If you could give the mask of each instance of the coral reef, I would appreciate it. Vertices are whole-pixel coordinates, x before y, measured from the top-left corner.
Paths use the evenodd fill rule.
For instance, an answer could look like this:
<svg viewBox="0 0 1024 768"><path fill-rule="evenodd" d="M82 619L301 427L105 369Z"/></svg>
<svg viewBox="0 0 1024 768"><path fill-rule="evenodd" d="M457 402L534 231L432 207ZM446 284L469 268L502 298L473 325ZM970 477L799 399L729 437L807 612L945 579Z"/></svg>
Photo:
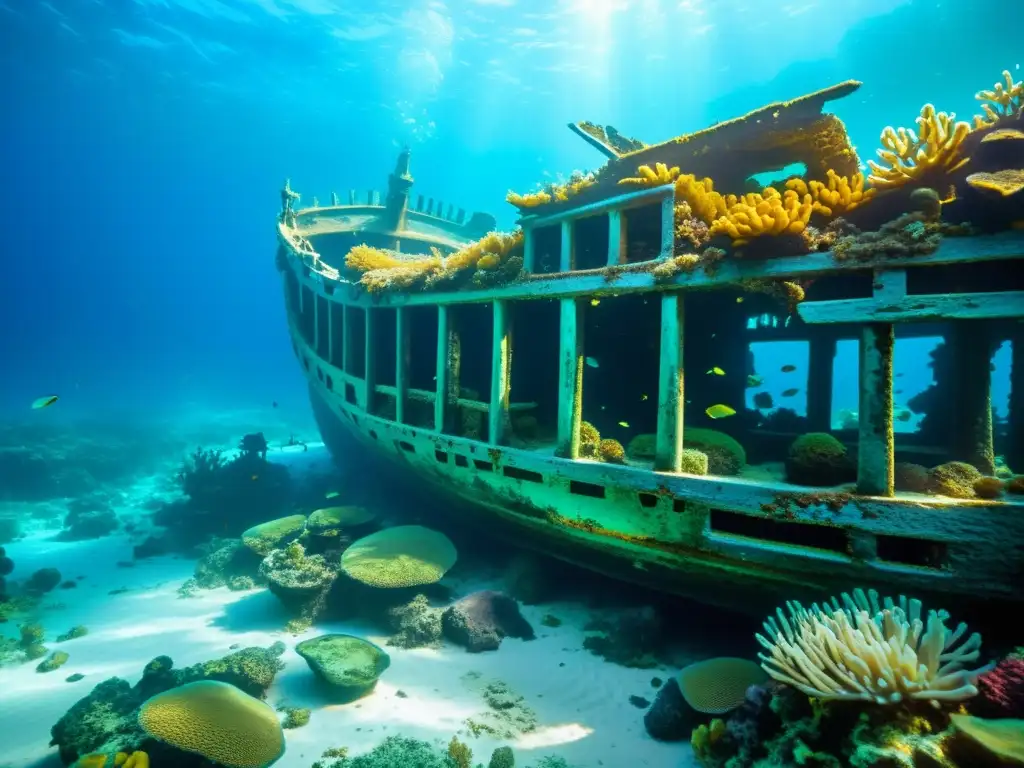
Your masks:
<svg viewBox="0 0 1024 768"><path fill-rule="evenodd" d="M299 537L304 530L306 519L305 515L293 515L272 520L256 525L244 531L241 537L242 543L256 554L264 557L293 540Z"/></svg>
<svg viewBox="0 0 1024 768"><path fill-rule="evenodd" d="M341 571L356 581L377 588L401 588L432 584L440 580L454 565L457 559L457 552L451 541L441 533L421 526L406 525L388 528L357 540L341 555Z"/></svg>
<svg viewBox="0 0 1024 768"><path fill-rule="evenodd" d="M573 173L565 183L551 183L544 188L536 192L521 194L510 191L505 200L514 206L523 210L528 210L549 205L567 202L595 184L595 177L591 174L586 174L578 171Z"/></svg>
<svg viewBox="0 0 1024 768"><path fill-rule="evenodd" d="M388 645L404 648L434 647L440 645L443 633L442 624L442 615L445 609L431 606L428 597L423 594L418 594L409 602L392 607L387 610L388 625L395 634L388 641Z"/></svg>
<svg viewBox="0 0 1024 768"><path fill-rule="evenodd" d="M974 484L983 478L981 472L972 465L962 462L953 461L937 466L929 470L927 490L932 493L939 494L955 498L975 498Z"/></svg>
<svg viewBox="0 0 1024 768"><path fill-rule="evenodd" d="M972 129L968 122L956 122L955 115L936 111L933 105L925 104L916 120L918 127L916 133L914 129L885 127L880 138L884 148L877 152L883 164L869 160L868 164L872 171L869 180L873 188L882 189L897 187L911 182L921 186L935 187L970 161L962 153L962 144Z"/></svg>
<svg viewBox="0 0 1024 768"><path fill-rule="evenodd" d="M975 715L988 718L1009 718L1024 719L1024 658L1011 655L999 661L994 668L981 675L977 681L978 695L971 701L970 710Z"/></svg>
<svg viewBox="0 0 1024 768"><path fill-rule="evenodd" d="M797 438L790 447L785 464L786 470L786 479L794 484L820 487L834 486L854 480L856 476L856 467L854 461L843 444L827 433L808 433Z"/></svg>
<svg viewBox="0 0 1024 768"><path fill-rule="evenodd" d="M622 464L626 464L626 455L625 450L619 441L609 438L605 438L600 441L597 448L598 457L605 463Z"/></svg>
<svg viewBox="0 0 1024 768"><path fill-rule="evenodd" d="M729 476L739 474L746 465L746 453L741 444L730 436L720 431L705 428L693 427L685 427L683 436L684 444L687 448L694 448L705 454L708 460L707 474Z"/></svg>
<svg viewBox="0 0 1024 768"><path fill-rule="evenodd" d="M503 638L510 637L531 641L535 636L534 630L521 614L517 602L512 598L500 592L484 590L466 596L444 610L441 620L444 636L471 652L497 650Z"/></svg>
<svg viewBox="0 0 1024 768"><path fill-rule="evenodd" d="M271 551L260 565L259 572L271 591L282 603L292 615L310 624L322 610L326 596L337 575L336 567L328 563L322 555L307 555L302 545L297 541L293 541L285 547Z"/></svg>
<svg viewBox="0 0 1024 768"><path fill-rule="evenodd" d="M350 635L338 634L326 634L302 641L294 649L305 660L316 677L331 687L332 692L346 702L355 700L372 692L379 678L390 667L390 657L384 650L367 640Z"/></svg>
<svg viewBox="0 0 1024 768"><path fill-rule="evenodd" d="M1024 112L1024 81L1015 83L1009 69L1002 72L1003 82L997 82L992 89L979 91L975 97L981 104L983 115L974 117L973 125L976 130L997 125L1005 118L1018 117Z"/></svg>
<svg viewBox="0 0 1024 768"><path fill-rule="evenodd" d="M68 503L68 512L64 520L63 529L58 535L59 540L74 541L103 537L117 530L119 523L117 516L107 503L103 496L96 494L90 496L73 500Z"/></svg>

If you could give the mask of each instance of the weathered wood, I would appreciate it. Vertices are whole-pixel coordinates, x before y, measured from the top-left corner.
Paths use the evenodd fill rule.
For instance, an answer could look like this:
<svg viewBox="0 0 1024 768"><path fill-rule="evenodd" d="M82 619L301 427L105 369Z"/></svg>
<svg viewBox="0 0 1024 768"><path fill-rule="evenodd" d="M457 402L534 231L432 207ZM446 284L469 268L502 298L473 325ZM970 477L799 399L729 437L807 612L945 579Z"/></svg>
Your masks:
<svg viewBox="0 0 1024 768"><path fill-rule="evenodd" d="M559 268L561 272L569 272L573 270L575 265L575 229L573 220L563 220L561 223L561 240Z"/></svg>
<svg viewBox="0 0 1024 768"><path fill-rule="evenodd" d="M424 205L425 199L424 195L420 194L417 196L417 200L415 210L419 212L424 212Z"/></svg>
<svg viewBox="0 0 1024 768"><path fill-rule="evenodd" d="M626 263L628 258L628 224L624 210L613 210L608 213L609 231L609 240L607 266L614 266Z"/></svg>
<svg viewBox="0 0 1024 768"><path fill-rule="evenodd" d="M365 331L364 376L364 386L365 394L363 406L367 413L373 413L376 403L376 367L377 351L374 337L377 315L380 310L368 308L365 313L364 327Z"/></svg>
<svg viewBox="0 0 1024 768"><path fill-rule="evenodd" d="M582 382L584 362L583 348L583 304L577 299L563 299L560 304L559 386L557 439L556 454L571 459L579 458L580 440L580 427L582 411Z"/></svg>
<svg viewBox="0 0 1024 768"><path fill-rule="evenodd" d="M522 216L519 224L542 227L607 213L615 209L624 209L638 207L661 201L667 197L674 200L675 188L674 184L645 188L574 208L568 208L551 214Z"/></svg>
<svg viewBox="0 0 1024 768"><path fill-rule="evenodd" d="M534 271L535 267L536 238L533 227L525 226L523 229L523 273L529 275Z"/></svg>
<svg viewBox="0 0 1024 768"><path fill-rule="evenodd" d="M434 211L435 201L433 198L429 198L427 203L426 214L430 216L434 216Z"/></svg>
<svg viewBox="0 0 1024 768"><path fill-rule="evenodd" d="M435 370L436 382L436 388L434 402L434 429L439 433L444 433L446 426L447 394L449 379L448 354L449 332L449 307L442 305L437 308L437 344Z"/></svg>
<svg viewBox="0 0 1024 768"><path fill-rule="evenodd" d="M409 309L400 307L396 309L395 325L396 333L395 385L396 391L395 399L396 407L396 415L395 420L399 423L405 423L406 407L408 388L409 328Z"/></svg>
<svg viewBox="0 0 1024 768"><path fill-rule="evenodd" d="M857 492L865 495L894 496L894 439L892 389L893 375L894 327L890 324L875 323L863 327L859 350L859 424Z"/></svg>
<svg viewBox="0 0 1024 768"><path fill-rule="evenodd" d="M492 350L490 406L488 417L488 440L491 445L504 445L507 441L507 432L509 428L509 407L512 342L509 308L505 301L495 301L492 305Z"/></svg>
<svg viewBox="0 0 1024 768"><path fill-rule="evenodd" d="M834 385L834 365L837 345L835 337L823 335L824 329L809 329L811 335L809 341L809 358L807 392L807 417L810 431L819 432L831 432L831 409Z"/></svg>
<svg viewBox="0 0 1024 768"><path fill-rule="evenodd" d="M663 259L671 258L674 254L675 232L674 214L675 204L674 194L661 199L661 239L660 250L658 258Z"/></svg>
<svg viewBox="0 0 1024 768"><path fill-rule="evenodd" d="M488 413L490 409L490 403L466 398L448 399L448 411L455 407L482 413ZM436 403L437 391L409 388L406 391L407 400L425 403ZM510 402L508 408L510 412L523 412L536 409L539 405L531 400L522 402ZM395 386L378 384L375 388L376 393L393 398L398 394Z"/></svg>
<svg viewBox="0 0 1024 768"><path fill-rule="evenodd" d="M948 341L953 360L950 370L953 400L950 406L952 410L952 433L949 437L949 446L953 459L971 464L985 475L995 474L994 457L991 388L991 362L995 344L989 323L955 323L948 331Z"/></svg>
<svg viewBox="0 0 1024 768"><path fill-rule="evenodd" d="M663 294L661 301L660 364L657 428L654 470L666 472L681 472L683 443L684 389L684 303L680 294Z"/></svg>

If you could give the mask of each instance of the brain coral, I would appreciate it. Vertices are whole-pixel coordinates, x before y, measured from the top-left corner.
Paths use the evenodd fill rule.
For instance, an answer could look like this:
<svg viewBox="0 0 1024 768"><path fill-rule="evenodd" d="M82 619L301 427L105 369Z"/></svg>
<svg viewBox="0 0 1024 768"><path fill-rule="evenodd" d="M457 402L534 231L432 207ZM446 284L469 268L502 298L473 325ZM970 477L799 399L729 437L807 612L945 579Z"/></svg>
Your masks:
<svg viewBox="0 0 1024 768"><path fill-rule="evenodd" d="M708 456L708 474L715 475L736 475L740 473L746 464L746 456L745 451L741 444L729 435L716 430L694 427L685 427L683 441L685 447L697 449Z"/></svg>
<svg viewBox="0 0 1024 768"><path fill-rule="evenodd" d="M242 539L245 546L261 556L266 556L274 549L278 548L302 533L306 520L305 515L292 515L263 523L252 527L243 532Z"/></svg>
<svg viewBox="0 0 1024 768"><path fill-rule="evenodd" d="M388 528L357 540L341 556L341 568L350 577L369 586L384 588L398 588L437 583L456 562L458 553L451 541L443 534L423 526L407 525Z"/></svg>
<svg viewBox="0 0 1024 768"><path fill-rule="evenodd" d="M358 506L334 506L315 510L306 522L306 529L315 535L336 535L340 529L350 528L365 525L373 521L376 516L374 512L366 508Z"/></svg>
<svg viewBox="0 0 1024 768"><path fill-rule="evenodd" d="M276 762L284 752L284 735L276 714L272 708L229 684L213 681L198 681L166 691L147 700L140 709L138 719L140 726L150 735L181 750L196 754L228 768L264 768Z"/></svg>

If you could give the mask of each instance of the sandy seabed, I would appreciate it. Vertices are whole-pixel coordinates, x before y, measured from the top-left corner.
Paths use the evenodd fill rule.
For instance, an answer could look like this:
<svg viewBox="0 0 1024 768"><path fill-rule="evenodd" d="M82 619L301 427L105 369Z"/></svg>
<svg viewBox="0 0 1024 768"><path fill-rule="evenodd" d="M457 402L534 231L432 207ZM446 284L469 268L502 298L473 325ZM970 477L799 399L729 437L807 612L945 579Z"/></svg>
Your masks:
<svg viewBox="0 0 1024 768"><path fill-rule="evenodd" d="M17 566L12 579L23 579L39 568L56 566L67 580L83 576L76 588L50 592L37 619L45 626L47 648L67 651L70 660L57 672L37 674L35 662L0 668L0 764L29 768L56 768L61 764L49 742L51 726L77 701L103 680L116 675L135 684L148 660L168 654L178 668L227 655L232 646L268 646L277 641L285 642L284 669L278 674L266 700L272 706L304 707L313 710L308 726L286 731L287 749L275 768L308 768L328 748L346 746L352 756L369 750L387 736L398 734L443 745L456 734L474 750L474 761L485 764L495 746L512 745L518 766L534 766L546 755L558 755L574 768L685 768L696 765L688 745L656 743L644 731L642 710L629 703L631 695L653 700L652 676L667 677L673 670L636 670L613 665L583 649L583 627L590 616L579 604L559 603L523 607L523 614L538 632L535 641L505 639L498 651L472 654L450 644L438 649L388 649L392 662L371 696L340 706L325 699L306 663L292 650L300 640L330 631L359 635L383 645L387 639L375 628L360 622L322 622L301 636L282 631L288 618L273 595L265 590L232 593L225 588L201 592L194 598L181 599L176 591L193 572L193 560L163 557L139 561L131 568L116 565L131 560L132 545L126 535L73 543L53 540L53 531L38 531L5 547ZM493 680L502 680L536 712L539 727L508 742L468 735L464 721L487 712L482 688ZM86 636L56 645L52 639L79 624L90 630ZM458 594L498 585L461 581ZM555 614L563 623L552 629L541 624L542 616ZM86 677L70 684L65 679L76 672Z"/></svg>

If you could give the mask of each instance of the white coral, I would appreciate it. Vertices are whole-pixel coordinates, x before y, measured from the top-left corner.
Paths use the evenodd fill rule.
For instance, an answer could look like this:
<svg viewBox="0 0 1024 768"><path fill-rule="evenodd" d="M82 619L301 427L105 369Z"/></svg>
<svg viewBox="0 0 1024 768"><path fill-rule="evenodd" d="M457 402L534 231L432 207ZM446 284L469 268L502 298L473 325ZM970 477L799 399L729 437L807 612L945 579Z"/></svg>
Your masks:
<svg viewBox="0 0 1024 768"><path fill-rule="evenodd" d="M963 622L952 632L944 625L949 616L945 611L929 611L926 625L921 619L921 602L900 596L897 604L889 597L880 606L877 591L842 593L842 605L834 598L822 608L815 603L808 610L796 601L787 602L788 617L781 608L763 624L767 637L758 633L757 639L770 654L759 654L763 669L776 680L792 686L810 696L825 700L867 701L882 704L896 704L906 699L930 701L934 705L967 699L976 694L975 680L992 666L967 671L963 667L980 657L981 635L975 632L962 642L968 628Z"/></svg>

